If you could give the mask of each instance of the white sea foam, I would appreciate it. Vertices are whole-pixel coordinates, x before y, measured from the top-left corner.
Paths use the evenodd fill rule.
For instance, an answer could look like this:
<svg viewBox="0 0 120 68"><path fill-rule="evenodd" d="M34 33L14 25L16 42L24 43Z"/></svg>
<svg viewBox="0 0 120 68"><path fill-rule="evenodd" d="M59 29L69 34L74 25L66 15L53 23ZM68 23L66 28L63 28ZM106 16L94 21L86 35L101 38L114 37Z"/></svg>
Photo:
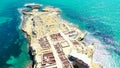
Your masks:
<svg viewBox="0 0 120 68"><path fill-rule="evenodd" d="M86 44L91 44L93 41L95 44L95 51L93 57L93 61L94 61L102 65L103 67L104 68L118 68L116 64L115 65L115 61L112 57L109 51L106 50L106 48L110 48L115 49L115 48L109 45L106 45L101 42L101 41L94 37L88 32L86 33L88 33L85 38L85 41L84 42L88 43Z"/></svg>
<svg viewBox="0 0 120 68"><path fill-rule="evenodd" d="M21 26L23 22L23 17L22 10L25 8L18 8L18 10L20 14L21 24L20 22L19 29L21 29Z"/></svg>
<svg viewBox="0 0 120 68"><path fill-rule="evenodd" d="M28 3L23 6L34 5L38 5L43 6L43 4L39 4L33 3Z"/></svg>
<svg viewBox="0 0 120 68"><path fill-rule="evenodd" d="M22 12L23 9L27 9L25 8L18 8L19 14L20 12L20 17L21 21L19 27L17 28L21 29L23 22L24 24L23 20L24 20ZM27 35L24 34L24 37L27 38Z"/></svg>

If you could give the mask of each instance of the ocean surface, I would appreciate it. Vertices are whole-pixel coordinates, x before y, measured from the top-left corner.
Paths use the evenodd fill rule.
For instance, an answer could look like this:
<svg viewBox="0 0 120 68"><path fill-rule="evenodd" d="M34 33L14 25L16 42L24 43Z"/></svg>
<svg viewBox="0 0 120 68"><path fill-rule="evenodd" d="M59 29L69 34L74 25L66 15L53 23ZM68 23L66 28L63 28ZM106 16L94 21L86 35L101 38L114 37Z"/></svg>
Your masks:
<svg viewBox="0 0 120 68"><path fill-rule="evenodd" d="M34 3L41 4L44 6L49 5L54 6L61 9L61 14L64 19L76 25L82 30L86 31L87 33L86 39L84 41L88 43L89 44L91 44L91 42L95 42L96 46L96 49L94 55L94 61L101 64L103 67L104 68L120 68L120 4L120 0L1 0L0 3L0 68L26 68L29 62L31 61L28 53L28 49L27 40L24 36L22 32L19 28L19 26L21 22L21 17L20 19L21 14L20 14L18 9L21 8L23 8L25 4L30 3Z"/></svg>

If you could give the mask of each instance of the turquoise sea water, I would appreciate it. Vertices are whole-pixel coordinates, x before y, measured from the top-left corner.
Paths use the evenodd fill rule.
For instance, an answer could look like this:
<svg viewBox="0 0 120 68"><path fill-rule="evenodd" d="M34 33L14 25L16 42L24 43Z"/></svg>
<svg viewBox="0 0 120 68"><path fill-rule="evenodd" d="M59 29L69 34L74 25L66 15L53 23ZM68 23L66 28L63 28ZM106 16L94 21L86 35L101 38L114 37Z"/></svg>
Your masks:
<svg viewBox="0 0 120 68"><path fill-rule="evenodd" d="M21 22L20 16L21 16L18 10L18 8L20 8L24 7L24 4L31 3L43 4L43 6L50 5L60 8L62 12L62 17L70 22L71 22L79 26L80 29L84 30L89 33L88 34L86 37L85 41L89 43L90 42L95 42L96 44L96 50L94 56L94 61L98 62L99 63L104 67L102 68L120 68L120 26L120 0L59 0L61 1L57 0L1 0L0 3L0 68L25 68L30 61L30 57L28 53L28 49L27 42L19 28L19 26Z"/></svg>

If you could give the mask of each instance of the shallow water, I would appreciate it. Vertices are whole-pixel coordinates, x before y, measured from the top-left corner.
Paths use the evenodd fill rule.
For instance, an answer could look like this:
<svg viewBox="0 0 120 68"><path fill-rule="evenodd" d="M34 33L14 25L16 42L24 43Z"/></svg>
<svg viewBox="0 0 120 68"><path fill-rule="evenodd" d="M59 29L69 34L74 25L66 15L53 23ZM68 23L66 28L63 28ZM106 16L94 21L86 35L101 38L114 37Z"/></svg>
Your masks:
<svg viewBox="0 0 120 68"><path fill-rule="evenodd" d="M24 68L30 62L30 58L28 52L27 40L24 37L20 29L19 30L19 26L21 22L20 16L21 16L19 12L18 13L18 8L22 8L26 3L34 3L43 4L43 6L50 5L60 8L62 12L62 14L61 14L64 19L77 25L81 29L87 31L88 33L86 41L89 42L97 42L96 45L96 49L94 57L94 61L96 61L102 65L103 65L103 68L119 68L120 66L120 49L119 51L120 45L120 21L120 8L120 1L118 0L70 0L59 0L61 1L55 0L50 1L48 0L24 0L20 1L16 0L1 0L0 5L0 49L0 68Z"/></svg>

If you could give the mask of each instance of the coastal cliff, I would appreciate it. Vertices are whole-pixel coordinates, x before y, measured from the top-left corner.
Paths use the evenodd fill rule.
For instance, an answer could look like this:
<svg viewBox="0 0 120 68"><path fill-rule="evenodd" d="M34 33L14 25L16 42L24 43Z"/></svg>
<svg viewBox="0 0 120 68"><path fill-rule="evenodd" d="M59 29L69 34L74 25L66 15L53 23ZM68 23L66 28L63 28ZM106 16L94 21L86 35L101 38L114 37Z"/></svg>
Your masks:
<svg viewBox="0 0 120 68"><path fill-rule="evenodd" d="M41 6L37 4L32 5L31 3L30 5L26 5L26 8L22 10L23 16L23 22L21 26L21 30L24 32L27 37L29 44L30 55L32 56L33 64L32 63L32 68L74 68L74 65L78 65L79 67L90 68L100 68L102 67L98 64L94 62L93 63L92 57L93 59L93 54L95 49L93 44L87 45L82 41L85 37L86 33L80 30L72 24L62 19L60 15L60 10L57 8L50 6L45 7L41 10L43 11L39 11L39 8L41 8ZM68 59L71 57L72 57L72 60Z"/></svg>

